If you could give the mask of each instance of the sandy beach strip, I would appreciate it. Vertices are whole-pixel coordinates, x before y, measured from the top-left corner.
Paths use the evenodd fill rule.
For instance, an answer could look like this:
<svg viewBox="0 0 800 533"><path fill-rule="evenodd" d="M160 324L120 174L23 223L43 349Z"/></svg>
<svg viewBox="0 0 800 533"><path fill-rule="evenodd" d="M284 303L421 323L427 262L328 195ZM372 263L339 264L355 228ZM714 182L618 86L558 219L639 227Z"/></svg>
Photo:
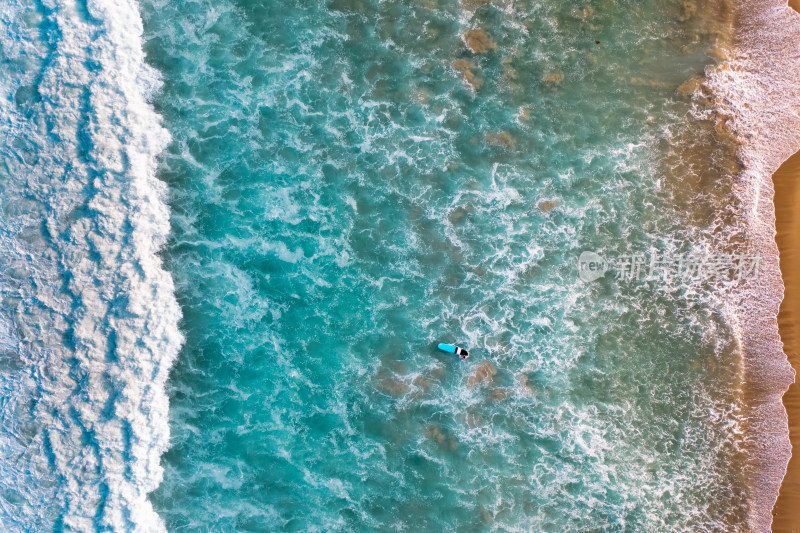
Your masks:
<svg viewBox="0 0 800 533"><path fill-rule="evenodd" d="M784 284L784 297L781 303L778 318L779 330L785 353L796 372L800 372L800 333L797 328L800 317L800 212L800 151L787 160L772 177L775 188L776 238L780 254L780 267ZM779 533L800 531L800 454L795 452L800 449L800 384L796 381L783 397L783 403L787 411L790 437L793 453L788 465L773 512L773 531ZM789 0L788 5L800 13L800 0Z"/></svg>
<svg viewBox="0 0 800 533"><path fill-rule="evenodd" d="M778 318L779 329L784 351L796 372L800 372L800 332L797 327L800 316L800 211L800 151L789 158L772 176L775 189L776 239L780 256L780 268L784 285L784 296L780 306ZM796 453L800 448L800 383L794 382L782 399L788 415L789 431L793 452L780 487L779 497L773 509L772 531L776 533L786 533L800 531L800 454ZM789 0L788 5L800 13L800 0Z"/></svg>
<svg viewBox="0 0 800 533"><path fill-rule="evenodd" d="M780 336L790 362L796 371L800 371L800 332L797 327L800 316L800 211L800 152L787 160L774 174L776 223L777 234L776 239L780 253L780 266L785 288L778 318ZM793 453L781 485L779 498L773 510L773 532L800 531L800 454ZM800 384L795 382L784 396L783 401L788 414L790 438L794 452L800 449Z"/></svg>

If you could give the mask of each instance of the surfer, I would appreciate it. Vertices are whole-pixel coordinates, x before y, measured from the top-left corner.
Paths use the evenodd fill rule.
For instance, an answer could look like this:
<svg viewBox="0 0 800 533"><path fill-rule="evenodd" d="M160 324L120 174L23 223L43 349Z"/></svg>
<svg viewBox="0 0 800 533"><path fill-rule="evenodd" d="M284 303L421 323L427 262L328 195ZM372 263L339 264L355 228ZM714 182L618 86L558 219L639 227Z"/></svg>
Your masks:
<svg viewBox="0 0 800 533"><path fill-rule="evenodd" d="M462 348L449 344L444 344L442 343L438 345L439 349L446 352L451 353L458 355L460 359L464 360L469 357L469 352Z"/></svg>

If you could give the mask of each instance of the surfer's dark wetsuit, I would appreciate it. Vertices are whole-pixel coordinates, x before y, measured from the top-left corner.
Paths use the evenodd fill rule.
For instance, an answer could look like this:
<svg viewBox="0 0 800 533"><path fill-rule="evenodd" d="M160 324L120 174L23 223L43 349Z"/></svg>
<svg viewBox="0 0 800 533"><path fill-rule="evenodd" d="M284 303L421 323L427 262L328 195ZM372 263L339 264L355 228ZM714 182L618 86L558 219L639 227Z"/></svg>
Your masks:
<svg viewBox="0 0 800 533"><path fill-rule="evenodd" d="M463 361L463 359L467 359L469 357L469 353L468 351L458 347L456 347L456 353Z"/></svg>

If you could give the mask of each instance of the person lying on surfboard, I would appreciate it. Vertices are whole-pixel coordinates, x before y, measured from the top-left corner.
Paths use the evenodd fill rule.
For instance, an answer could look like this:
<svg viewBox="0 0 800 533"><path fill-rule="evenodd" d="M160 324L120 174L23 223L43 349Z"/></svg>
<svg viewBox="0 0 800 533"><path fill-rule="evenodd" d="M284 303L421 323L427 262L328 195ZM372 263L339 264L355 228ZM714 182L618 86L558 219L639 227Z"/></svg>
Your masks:
<svg viewBox="0 0 800 533"><path fill-rule="evenodd" d="M441 350L449 353L453 353L459 356L460 359L464 360L469 357L469 352L466 350L457 346L448 344L441 343L437 346Z"/></svg>

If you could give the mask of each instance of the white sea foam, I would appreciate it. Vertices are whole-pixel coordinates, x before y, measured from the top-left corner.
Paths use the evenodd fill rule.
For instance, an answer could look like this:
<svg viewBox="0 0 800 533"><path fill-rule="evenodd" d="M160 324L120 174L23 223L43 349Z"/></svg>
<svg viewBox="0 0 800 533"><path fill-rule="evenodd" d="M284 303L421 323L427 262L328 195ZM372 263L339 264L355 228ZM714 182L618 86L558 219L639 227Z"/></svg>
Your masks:
<svg viewBox="0 0 800 533"><path fill-rule="evenodd" d="M3 457L0 502L0 524L5 531L37 529L159 531L165 527L146 497L161 481L160 457L168 444L166 380L182 339L177 327L180 314L170 278L157 255L170 229L164 185L155 178L156 157L170 139L147 100L158 87L158 75L145 64L141 36L143 30L137 4L131 0L45 1L39 8L23 0L12 0L0 8L4 59L0 131L0 181L2 189L0 292L8 312L6 344L13 346L15 365L2 367L3 418L15 421L0 432Z"/></svg>
<svg viewBox="0 0 800 533"><path fill-rule="evenodd" d="M797 80L800 64L800 17L781 0L738 0L737 7L741 12L738 46L731 58L707 72L707 85L715 94L717 118L742 142L738 155L745 167L732 191L743 205L740 213L746 238L753 251L762 255L761 275L737 295L740 332L746 355L745 378L748 385L759 396L757 404L750 406L749 422L755 438L750 439L754 465L749 474L752 490L749 525L752 531L769 531L772 520L771 512L790 454L786 413L780 398L792 381L793 372L786 359L778 333L776 317L783 290L775 239L774 192L771 176L781 163L800 148L800 85Z"/></svg>

